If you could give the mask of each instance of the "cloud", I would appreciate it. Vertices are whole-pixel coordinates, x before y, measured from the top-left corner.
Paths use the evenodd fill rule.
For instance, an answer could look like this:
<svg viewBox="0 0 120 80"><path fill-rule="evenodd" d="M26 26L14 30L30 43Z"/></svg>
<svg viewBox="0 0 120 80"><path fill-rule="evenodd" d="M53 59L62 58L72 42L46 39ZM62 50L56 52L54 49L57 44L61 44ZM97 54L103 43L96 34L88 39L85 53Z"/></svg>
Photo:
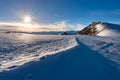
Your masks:
<svg viewBox="0 0 120 80"><path fill-rule="evenodd" d="M62 31L75 30L79 30L84 27L83 25L79 24L73 24L67 23L67 22L63 20L63 21L58 22L51 24L43 24L33 23L25 24L27 23L13 22L0 22L0 30L16 31L22 31L33 32L48 31Z"/></svg>

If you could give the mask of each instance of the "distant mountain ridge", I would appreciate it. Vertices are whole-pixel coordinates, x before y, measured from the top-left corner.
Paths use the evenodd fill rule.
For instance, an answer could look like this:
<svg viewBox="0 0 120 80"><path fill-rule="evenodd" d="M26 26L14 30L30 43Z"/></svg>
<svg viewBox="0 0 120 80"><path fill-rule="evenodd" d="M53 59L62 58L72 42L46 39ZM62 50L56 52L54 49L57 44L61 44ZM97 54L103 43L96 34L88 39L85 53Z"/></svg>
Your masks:
<svg viewBox="0 0 120 80"><path fill-rule="evenodd" d="M87 35L92 35L105 36L120 36L120 25L110 23L100 22L92 22L92 24L91 24L79 31L78 30L78 34Z"/></svg>
<svg viewBox="0 0 120 80"><path fill-rule="evenodd" d="M109 36L116 37L116 36L120 37L120 25L116 24L109 23L103 22L92 22L91 24L81 30L77 31L74 30L70 31L62 31L52 30L52 29L50 30L46 28L39 28L37 29L29 27L19 26L20 25L16 26L7 24L9 25L0 25L0 32L3 32L8 34L11 33L22 33L33 34L48 35L78 35L76 34L83 35L88 35L103 36ZM47 31L42 31L40 30L44 29Z"/></svg>

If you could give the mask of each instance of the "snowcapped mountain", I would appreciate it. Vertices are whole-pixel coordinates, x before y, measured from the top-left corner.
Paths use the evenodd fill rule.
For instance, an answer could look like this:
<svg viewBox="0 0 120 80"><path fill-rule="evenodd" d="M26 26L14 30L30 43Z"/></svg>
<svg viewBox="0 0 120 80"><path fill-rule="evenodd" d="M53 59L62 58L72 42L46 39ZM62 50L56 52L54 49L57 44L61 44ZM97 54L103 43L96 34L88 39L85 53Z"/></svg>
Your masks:
<svg viewBox="0 0 120 80"><path fill-rule="evenodd" d="M91 35L105 36L109 36L116 37L120 36L120 25L108 23L103 23L105 22L101 23L103 22L93 22L93 23L89 25L80 31L79 30L78 34Z"/></svg>

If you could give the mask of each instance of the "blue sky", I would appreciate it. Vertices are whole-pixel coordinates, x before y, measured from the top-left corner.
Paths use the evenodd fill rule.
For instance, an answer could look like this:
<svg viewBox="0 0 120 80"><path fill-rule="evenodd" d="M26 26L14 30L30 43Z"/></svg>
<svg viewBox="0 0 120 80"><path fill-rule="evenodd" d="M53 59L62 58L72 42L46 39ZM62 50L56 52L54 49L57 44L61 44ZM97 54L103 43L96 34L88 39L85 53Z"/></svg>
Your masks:
<svg viewBox="0 0 120 80"><path fill-rule="evenodd" d="M91 23L93 21L111 22L116 23L120 23L120 0L0 0L0 21L18 21L22 18L21 17L20 15L24 14L28 14L33 16L34 17L34 21L39 22L37 23L42 23L46 24L53 23L61 21L67 21L68 23L75 24L81 24L85 25Z"/></svg>

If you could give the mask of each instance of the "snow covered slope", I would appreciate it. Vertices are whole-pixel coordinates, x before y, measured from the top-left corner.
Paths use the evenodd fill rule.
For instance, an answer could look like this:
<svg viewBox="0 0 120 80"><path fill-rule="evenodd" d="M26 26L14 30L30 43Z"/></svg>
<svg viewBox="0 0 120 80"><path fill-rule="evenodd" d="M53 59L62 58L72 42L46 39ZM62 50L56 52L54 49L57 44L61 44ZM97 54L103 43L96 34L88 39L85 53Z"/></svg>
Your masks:
<svg viewBox="0 0 120 80"><path fill-rule="evenodd" d="M86 27L82 30L77 33L79 34L92 35L105 36L119 37L120 35L120 25L108 23L97 22L93 22L93 23Z"/></svg>
<svg viewBox="0 0 120 80"><path fill-rule="evenodd" d="M116 63L117 66L120 70L120 38L118 37L107 37L93 36L86 35L82 35L79 37L80 41L82 41L85 45L90 46L88 47L95 51L99 53L108 59Z"/></svg>
<svg viewBox="0 0 120 80"><path fill-rule="evenodd" d="M37 34L21 33L8 33L0 32L0 80L28 80L38 80L42 79L46 80L50 79L51 80L90 80L88 79L95 80L120 80L120 38L118 37L108 37L81 35L64 35L66 36L60 35L41 35ZM48 56L48 55L52 55L53 56Z"/></svg>
<svg viewBox="0 0 120 80"><path fill-rule="evenodd" d="M0 33L0 72L6 70L10 70L16 68L16 67L24 64L28 62L36 60L44 56L49 55L55 54L55 53L69 49L77 45L77 44L73 37L68 36L67 38L63 36L58 35L56 36L50 36L49 34L49 36L29 34L21 33L14 33L8 34Z"/></svg>
<svg viewBox="0 0 120 80"><path fill-rule="evenodd" d="M56 49L56 47L61 47L61 49L62 49L68 46L74 45L74 47L68 50L61 51L54 55L46 57L42 57L41 59L37 61L31 60L33 62L26 64L25 64L20 67L16 68L16 69L5 72L1 72L0 75L0 79L3 80L42 80L120 80L120 72L116 67L112 66L115 65L114 63L110 61L108 57L104 57L95 51L92 50L87 46L82 43L83 42L85 43L87 40L90 44L90 41L94 44L93 45L97 43L94 41L101 41L101 39L104 39L104 41L114 43L119 43L115 40L109 40L109 38L99 37L101 38L89 36L71 36L73 37L67 36L59 36L59 38L56 36L36 36L41 38L37 39L43 41L41 40L45 41L45 42L44 46L41 44L37 45L33 45L30 47L34 48L34 47L42 45L41 47L42 47L46 46L47 49L50 50ZM28 55L29 58L34 58L38 56L30 56ZM28 60L27 56L23 56L25 57L24 60ZM48 42L46 41L44 37L47 37ZM13 66L11 67L8 68L11 69L15 67ZM53 40L52 44L50 39L52 39ZM58 42L56 41L55 41L57 38ZM69 40L71 42L68 44ZM41 48L44 50L47 50L43 48ZM38 40L35 40L35 41L36 42ZM48 46L51 45L51 47ZM28 49L28 47L25 48ZM45 53L44 53L45 55L47 54ZM61 39L63 40L58 40ZM67 44L66 42L67 39ZM50 45L49 43L50 40ZM24 49L23 51L25 52ZM37 53L32 53L35 54ZM11 65L14 63L10 64ZM90 38L91 40L89 40ZM19 60L21 60L20 58ZM17 35L18 37L18 34ZM9 39L10 41L10 38Z"/></svg>
<svg viewBox="0 0 120 80"><path fill-rule="evenodd" d="M0 36L0 71L9 70L16 68L16 67L24 64L31 61L36 60L44 56L54 54L58 52L60 52L69 49L78 45L75 39L77 38L81 39L79 40L81 41L92 49L102 54L102 55L115 62L115 63L120 65L120 38L116 37L117 38L112 37L108 37L90 36L85 35L87 36L82 35L78 36L70 36L52 35L38 35L34 34L16 33L8 33L10 34L2 33L1 31ZM80 52L79 50L78 52Z"/></svg>

